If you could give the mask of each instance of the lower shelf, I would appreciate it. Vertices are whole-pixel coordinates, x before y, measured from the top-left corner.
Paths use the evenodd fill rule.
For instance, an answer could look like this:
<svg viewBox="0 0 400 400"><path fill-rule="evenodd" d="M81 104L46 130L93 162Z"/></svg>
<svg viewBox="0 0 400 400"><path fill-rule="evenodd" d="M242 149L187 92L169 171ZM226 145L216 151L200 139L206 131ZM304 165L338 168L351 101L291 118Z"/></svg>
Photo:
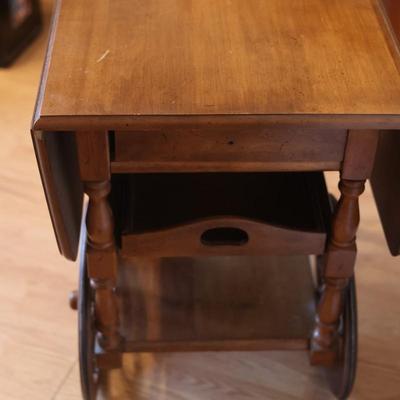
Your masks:
<svg viewBox="0 0 400 400"><path fill-rule="evenodd" d="M232 257L186 258L168 258L155 260L137 259L121 259L119 273L119 292L121 304L121 332L124 338L123 351L129 352L144 351L186 351L300 349L308 348L315 312L315 291L308 257L290 256L292 257Z"/></svg>

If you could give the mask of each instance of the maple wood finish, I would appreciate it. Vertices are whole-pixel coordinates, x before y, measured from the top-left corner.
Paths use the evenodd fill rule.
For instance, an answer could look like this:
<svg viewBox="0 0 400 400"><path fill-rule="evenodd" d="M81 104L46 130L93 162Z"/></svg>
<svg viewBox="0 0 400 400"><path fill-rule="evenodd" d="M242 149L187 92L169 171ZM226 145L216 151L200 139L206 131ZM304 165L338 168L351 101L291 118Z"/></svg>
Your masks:
<svg viewBox="0 0 400 400"><path fill-rule="evenodd" d="M53 32L51 55L45 69L46 82L41 91L41 100L34 120L36 129L49 129L48 124L67 125L69 129L82 129L82 117L94 117L92 128L98 127L106 116L107 129L114 129L109 119L116 121L122 116L127 116L133 125L142 116L174 116L219 116L246 115L275 115L302 114L330 120L332 115L363 115L364 125L376 115L388 120L400 114L400 77L376 11L377 0L312 0L294 4L292 0L269 1L213 0L195 1L185 4L175 0L157 0L150 3L137 2L133 8L126 2L111 6L108 0L100 0L94 9L90 0L62 2Z"/></svg>
<svg viewBox="0 0 400 400"><path fill-rule="evenodd" d="M83 186L80 177L76 145L75 135L68 132L45 132L37 131L32 134L36 155L39 166L42 181L45 188L46 198L60 253L70 260L75 260L77 256L81 224L83 193Z"/></svg>
<svg viewBox="0 0 400 400"><path fill-rule="evenodd" d="M87 268L94 296L87 308L94 307L93 322L101 352L89 346L95 357L89 357L87 370L118 366L122 351L287 348L304 347L311 338L311 362L338 371L335 392L339 398L345 398L353 386L356 348L356 320L354 290L355 237L359 221L358 200L371 173L377 181L389 165L380 144L388 129L400 129L400 82L396 19L391 18L391 5L373 0L312 0L295 4L290 0L248 1L192 1L184 4L177 0L141 2L130 8L125 1L111 6L108 0L99 1L95 9L86 1L58 2L33 123L34 144L60 249L67 258L76 258L79 231L75 220L68 221L68 209L80 216L82 203L65 202L59 188L64 187L68 198L81 199L83 186L89 198L87 221ZM172 275L164 268L158 271L143 262L143 257L181 256L262 255L273 254L324 254L314 329L289 337L309 324L309 314L301 314L299 325L277 327L259 318L260 314L292 315L297 310L281 308L274 298L295 296L291 284L301 282L303 288L310 287L309 270L298 280L293 272L281 275L288 286L259 289L257 280L235 290L235 282L258 273L247 257L229 258L229 267L244 263L249 270L225 271L219 276L217 259L193 259L192 269L188 260L169 259ZM314 198L302 202L300 192L279 193L279 187L292 186L304 171L340 170L340 197L330 226L331 211L326 212L327 194L323 181L303 185ZM243 204L258 212L252 201L263 197L247 188L264 186L269 199L278 198L276 203L263 202L272 215L242 215ZM298 228L293 208L297 201L301 208L296 212L312 222L308 209L321 212L324 230ZM57 143L65 136L70 137L67 156L61 155L61 145L51 147L40 141L43 136ZM244 190L239 184L243 171L260 178ZM60 160L79 167L80 175L53 172L67 168ZM208 182L218 175L221 180L211 191L198 177L204 173ZM192 281L195 292L203 278L207 280L197 298L186 294ZM235 308L235 299L245 297L239 308L251 309L249 320ZM140 179L163 192L147 191L141 199ZM178 330L174 320L195 321L187 330ZM175 186L167 172L179 179L179 173L187 172L187 180ZM377 194L377 200L384 216L388 197ZM268 171L278 173L275 187L266 179ZM288 184L283 171L295 171L296 179ZM236 191L228 192L222 183L231 180ZM385 228L390 244L397 230ZM310 301L305 289L298 306ZM95 373L89 372L81 377L91 383ZM246 290L261 297L246 299ZM214 318L227 326L209 324ZM243 320L229 319L230 311ZM190 208L199 197L200 208ZM259 279L267 285L268 279L260 275ZM277 278L276 268L268 273ZM185 198L185 188L193 196ZM212 210L220 202L224 207Z"/></svg>
<svg viewBox="0 0 400 400"><path fill-rule="evenodd" d="M112 15L108 13L107 0L102 0L93 16L90 5L80 2L57 2L48 55L46 60L33 123L35 139L39 130L54 131L92 129L147 132L150 139L153 134L180 132L201 131L224 132L273 128L295 128L297 138L306 126L326 130L322 142L337 128L397 129L400 125L399 113L391 105L400 105L399 75L395 65L399 57L393 52L397 47L388 32L379 27L385 23L377 0L337 0L329 3L315 0L297 8L290 1L276 3L272 1L260 3L256 0L244 4L236 0L225 8L222 1L210 6L205 2L195 5L213 14L199 20L186 9L182 9L173 1L161 3L144 14L153 16L138 23L124 24L125 19L134 19L143 5L133 12L123 12L124 5L112 7ZM139 110L147 96L160 100L160 93L178 92L184 107L196 100L196 96L185 97L181 91L182 73L177 74L177 68L188 66L182 51L197 51L199 47L178 45L186 36L181 34L182 26L194 35L195 24L181 23L177 39L166 46L161 46L167 32L178 27L170 21L190 14L201 27L215 29L215 36L236 38L238 34L228 34L224 31L241 32L242 27L233 16L225 25L215 24L216 12L224 20L225 16L235 12L232 5L239 8L251 23L253 34L230 42L226 39L208 41L201 52L207 62L207 74L198 74L199 80L186 80L183 89L190 88L195 94L206 85L215 84L207 93L226 97L226 103L242 97L241 110L224 113L223 108L206 113L178 109L172 114L166 114L161 106L146 113ZM45 176L47 197L54 200L49 202L60 248L67 258L75 260L80 231L71 228L68 206L63 202L51 171L59 167L51 163ZM165 169L173 172L183 167L190 170L241 170L238 165L229 161L238 153L231 148L222 159L205 163L182 163L165 159L161 145L158 154L166 162ZM215 54L231 54L233 64L241 66L233 88L227 87L230 79L218 79L224 71L219 71L231 58L211 65L208 60L218 60ZM116 159L111 168L117 172L139 168L143 171L160 170L156 160L142 159L140 164L133 158L120 165ZM336 150L322 163L303 162L291 164L298 169L337 169ZM319 105L328 98L325 109L314 108L301 112L299 108L307 104L304 91L312 88L322 90L315 100ZM245 159L242 167L246 170L263 170L264 164L271 169L288 170L288 162L251 162ZM258 81L248 91L261 93L256 103L265 107L256 113L245 103L255 100L255 96L244 97L251 82L243 77L254 77ZM259 57L249 65L241 55L268 49L269 58ZM113 90L119 79L105 81L110 70L118 72L126 81ZM136 98L137 90L131 90L127 80L135 88L139 81L147 87L146 92ZM62 177L63 186L69 196L75 179ZM290 160L305 159L300 138L298 151ZM167 58L159 57L158 48L177 53ZM130 36L141 26L150 28L145 35ZM103 49L104 43L119 38L113 49ZM298 105L292 102L295 93L304 95ZM327 21L324 35L320 36L321 21ZM273 107L286 101L279 114ZM120 58L110 57L114 52L126 52ZM286 28L288 18L293 18L289 34ZM295 62L288 62L294 51L298 52ZM133 74L138 71L146 75L135 80ZM122 22L108 25L103 22L108 19ZM264 46L254 47L253 36ZM82 210L76 204L73 210L77 216ZM161 11L170 4L177 6L169 11ZM145 61L150 54L154 54L150 65ZM159 69L155 78L152 71L157 64ZM307 148L315 148L315 141L310 141ZM98 50L97 59L88 56ZM188 154L196 155L191 145ZM121 26L125 26L118 34L114 33ZM265 24L271 18L275 24ZM284 149L282 158L288 160ZM126 48L140 52L130 53ZM283 70L283 76L274 77ZM340 100L347 106L338 106ZM244 47L248 39L250 48ZM163 15L167 20L160 24ZM68 85L63 84L68 75ZM248 152L248 157L258 155ZM302 46L294 45L301 40ZM85 107L95 107L97 111Z"/></svg>
<svg viewBox="0 0 400 400"><path fill-rule="evenodd" d="M339 186L341 196L335 210L332 226L331 236L326 249L325 264L323 268L323 289L316 318L316 324L311 345L311 362L317 364L333 364L338 354L338 343L337 339L340 320L343 308L344 294L348 286L349 280L353 277L356 254L356 234L360 219L358 198L363 193L365 180L370 177L374 163L379 134L377 131L349 131Z"/></svg>
<svg viewBox="0 0 400 400"><path fill-rule="evenodd" d="M386 21L389 31L393 35L392 37L395 41L398 47L400 44L400 3L396 0L382 0L381 5L384 16L387 20ZM399 51L399 48L396 49Z"/></svg>
<svg viewBox="0 0 400 400"><path fill-rule="evenodd" d="M190 258L165 258L159 263L156 259L150 260L141 258L123 257L120 265L119 280L122 296L122 312L121 331L126 340L124 346L125 350L134 351L171 351L226 350L307 349L313 324L314 306L314 287L311 277L311 271L307 257L301 256L290 257L212 257ZM284 292L286 301L281 301Z"/></svg>
<svg viewBox="0 0 400 400"><path fill-rule="evenodd" d="M161 131L151 131L115 132L115 154L111 166L112 172L118 173L139 172L170 172L241 171L263 171L270 170L277 171L338 170L343 159L347 136L346 130L333 129L329 130L296 128L262 128L258 126L237 127L233 126L226 129L201 127L191 127L184 129L165 129Z"/></svg>
<svg viewBox="0 0 400 400"><path fill-rule="evenodd" d="M150 255L154 257L168 257L234 255L238 256L255 255L323 254L328 230L326 219L331 217L324 179L321 173L274 173L238 174L160 174L124 176L118 181L114 181L114 191L121 190L121 198L116 201L115 209L121 208L127 211L118 223L121 227L121 253L130 256L144 257ZM293 197L297 201L293 205Z"/></svg>
<svg viewBox="0 0 400 400"><path fill-rule="evenodd" d="M400 160L399 156L400 140L399 131L381 131L380 134L375 163L371 178L371 183L381 219L388 245L392 255L396 256L400 254L400 214L397 212L400 199Z"/></svg>
<svg viewBox="0 0 400 400"><path fill-rule="evenodd" d="M96 132L77 132L77 145L81 177L84 184L85 191L89 197L89 202L86 221L88 240L87 257L88 271L91 285L95 292L96 326L99 333L99 342L102 348L109 350L117 348L120 339L118 331L118 312L115 292L117 273L117 254L114 241L114 226L112 213L107 198L111 189L110 181L108 139L106 132L102 135Z"/></svg>
<svg viewBox="0 0 400 400"><path fill-rule="evenodd" d="M349 278L353 276L356 252L355 239L356 232L359 222L359 214L358 197L364 190L364 181L350 181L341 179L339 186L341 195L333 221L332 236L329 242L323 272L324 277L321 298L318 307L316 319L316 327L314 331L311 346L311 362L315 364L334 364L338 355L337 340L340 318L343 310L344 292L347 288L349 282Z"/></svg>
<svg viewBox="0 0 400 400"><path fill-rule="evenodd" d="M95 291L96 315L98 322L97 327L100 334L99 340L103 349L112 349L117 347L119 342L118 327L118 313L117 304L115 296L117 257L114 245L112 218L106 198L110 191L110 186L108 181L103 182L89 183L85 183L85 190L89 197L89 205L87 217L88 243L87 257L89 274L92 286Z"/></svg>
<svg viewBox="0 0 400 400"><path fill-rule="evenodd" d="M122 252L127 255L145 256L149 254L161 257L208 256L215 255L235 255L239 256L248 255L289 254L323 254L326 234L309 232L295 231L274 226L242 218L232 217L217 217L185 224L177 227L164 229L156 232L134 234L123 237ZM229 231L224 235L223 230L236 229L238 238L230 238ZM216 238L214 241L201 239L208 233L212 234L214 230ZM218 229L223 237L218 238Z"/></svg>
<svg viewBox="0 0 400 400"><path fill-rule="evenodd" d="M391 130L393 131L382 131L380 137L377 150L376 161L371 179L371 183L388 244L392 255L400 255L400 216L397 212L398 206L400 199L400 159L398 155L398 149L400 145L399 138L399 131ZM394 59L398 61L398 67L400 71L400 3L396 0L382 0L381 7L384 16L385 26L392 41L396 44L393 49Z"/></svg>

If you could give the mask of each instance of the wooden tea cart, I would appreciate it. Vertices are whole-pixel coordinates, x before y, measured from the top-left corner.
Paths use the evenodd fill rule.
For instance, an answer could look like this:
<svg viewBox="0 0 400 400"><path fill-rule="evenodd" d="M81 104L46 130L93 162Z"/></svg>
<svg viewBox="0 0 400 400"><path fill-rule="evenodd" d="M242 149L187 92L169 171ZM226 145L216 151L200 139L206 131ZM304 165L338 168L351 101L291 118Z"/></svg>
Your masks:
<svg viewBox="0 0 400 400"><path fill-rule="evenodd" d="M343 400L350 393L356 372L357 326L354 271L359 210L358 199L370 177L390 249L395 256L399 253L400 140L399 7L397 1L347 0L293 2L289 0L231 0L119 2L70 0L57 3L32 129L34 145L60 253L74 261L81 247L79 295L71 300L78 305L81 377L84 398L95 399L99 373L120 366L124 352L164 351L308 349L312 364L325 368L334 394ZM327 193L323 171L340 171L338 202ZM89 197L87 212L83 205L83 192Z"/></svg>

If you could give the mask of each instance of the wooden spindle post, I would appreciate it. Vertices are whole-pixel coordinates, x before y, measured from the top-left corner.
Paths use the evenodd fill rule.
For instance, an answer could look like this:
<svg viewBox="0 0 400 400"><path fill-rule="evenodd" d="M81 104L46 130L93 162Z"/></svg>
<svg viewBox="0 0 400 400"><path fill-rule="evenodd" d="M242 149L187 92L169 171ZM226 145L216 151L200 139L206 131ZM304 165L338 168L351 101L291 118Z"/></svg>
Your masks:
<svg viewBox="0 0 400 400"><path fill-rule="evenodd" d="M378 131L349 131L348 139L339 187L341 195L334 214L331 233L326 252L325 263L323 270L323 284L320 301L318 306L314 330L311 342L311 364L333 365L338 354L338 330L343 309L345 293L350 280L353 276L356 256L356 233L360 221L359 202L359 197L365 189L365 181L371 175L378 138Z"/></svg>
<svg viewBox="0 0 400 400"><path fill-rule="evenodd" d="M118 324L118 311L115 291L117 275L117 258L114 240L114 227L112 215L107 198L111 188L110 181L100 181L98 182L85 182L85 191L89 197L89 204L87 216L87 232L88 236L87 243L87 254L88 272L90 279L91 286L95 291L95 297L96 317L99 343L101 347L107 350L113 349L117 347L119 343Z"/></svg>
<svg viewBox="0 0 400 400"><path fill-rule="evenodd" d="M330 364L334 362L337 352L337 336L340 319L342 312L344 295L350 279L353 275L356 255L356 234L360 219L358 198L364 192L365 180L357 181L352 181L341 179L339 186L341 195L333 221L332 234L327 250L326 263L324 267L324 283L316 317L316 326L313 334L311 352L311 361L316 364Z"/></svg>
<svg viewBox="0 0 400 400"><path fill-rule="evenodd" d="M84 184L84 189L89 198L89 203L86 222L87 226L87 257L88 273L91 285L95 292L95 304L96 326L100 346L105 350L117 349L120 342L120 336L118 331L119 319L116 293L117 269L117 255L114 238L114 225L112 213L108 200L108 196L111 190L108 136L106 132L77 132L77 140L81 177Z"/></svg>

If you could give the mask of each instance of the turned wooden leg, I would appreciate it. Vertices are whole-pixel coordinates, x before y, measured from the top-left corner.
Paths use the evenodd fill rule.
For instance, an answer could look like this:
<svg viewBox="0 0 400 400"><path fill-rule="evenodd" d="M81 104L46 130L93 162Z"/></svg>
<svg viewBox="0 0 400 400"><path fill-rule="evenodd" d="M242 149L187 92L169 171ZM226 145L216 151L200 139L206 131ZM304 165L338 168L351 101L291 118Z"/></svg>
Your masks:
<svg viewBox="0 0 400 400"><path fill-rule="evenodd" d="M120 339L118 328L118 315L117 300L115 291L117 276L117 257L114 239L114 226L112 213L107 198L111 188L109 180L106 181L85 182L85 191L89 197L89 203L87 217L87 257L88 273L91 285L95 292L95 304L96 328L98 331L98 340L101 347L105 350L117 349Z"/></svg>
<svg viewBox="0 0 400 400"><path fill-rule="evenodd" d="M316 364L330 365L335 362L338 351L338 330L343 308L344 295L350 279L353 275L356 255L356 233L360 220L358 199L364 190L365 180L355 180L341 179L339 186L341 196L334 215L331 235L327 249L325 263L323 270L324 283L316 317L316 324L311 343L311 363Z"/></svg>

